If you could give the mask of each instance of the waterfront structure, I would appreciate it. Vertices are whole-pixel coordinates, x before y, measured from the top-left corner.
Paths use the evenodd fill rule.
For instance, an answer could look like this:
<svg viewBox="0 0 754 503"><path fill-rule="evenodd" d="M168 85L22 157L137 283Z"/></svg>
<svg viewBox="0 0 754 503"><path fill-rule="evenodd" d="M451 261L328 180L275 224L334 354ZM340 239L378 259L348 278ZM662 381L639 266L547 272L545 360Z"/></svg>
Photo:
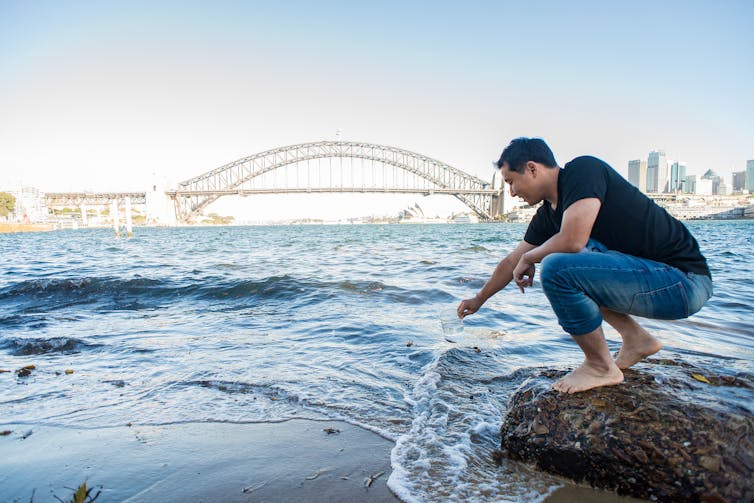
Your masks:
<svg viewBox="0 0 754 503"><path fill-rule="evenodd" d="M630 160L628 164L628 181L636 187L642 192L647 193L647 160L635 159L637 160Z"/></svg>
<svg viewBox="0 0 754 503"><path fill-rule="evenodd" d="M669 180L666 154L664 150L654 150L649 153L647 164L647 193L662 193L668 191Z"/></svg>
<svg viewBox="0 0 754 503"><path fill-rule="evenodd" d="M14 212L16 221L27 223L41 223L46 221L48 210L45 203L45 194L36 188L25 186L18 187L2 191L10 193L16 200Z"/></svg>
<svg viewBox="0 0 754 503"><path fill-rule="evenodd" d="M748 190L749 193L754 193L754 160L747 160L746 167L746 184L744 190Z"/></svg>
<svg viewBox="0 0 754 503"><path fill-rule="evenodd" d="M687 168L686 162L676 161L672 163L670 173L669 189L667 192L675 193L684 192L685 179L686 175L686 166Z"/></svg>
<svg viewBox="0 0 754 503"><path fill-rule="evenodd" d="M173 207L173 203L166 194L166 188L164 183L155 179L145 194L146 212L146 223L156 225L176 225L175 212Z"/></svg>

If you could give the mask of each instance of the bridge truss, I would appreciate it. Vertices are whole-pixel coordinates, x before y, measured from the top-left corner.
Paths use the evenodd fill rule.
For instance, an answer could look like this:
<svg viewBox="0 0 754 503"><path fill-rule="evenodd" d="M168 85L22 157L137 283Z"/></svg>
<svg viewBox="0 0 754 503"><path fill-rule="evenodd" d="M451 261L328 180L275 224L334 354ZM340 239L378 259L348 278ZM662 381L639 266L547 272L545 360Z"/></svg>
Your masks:
<svg viewBox="0 0 754 503"><path fill-rule="evenodd" d="M393 147L367 143L340 141L322 141L292 145L268 150L235 161L180 183L178 190L166 192L174 201L177 220L190 223L208 205L224 195L241 195L287 193L391 193L448 194L457 198L484 220L490 220L500 215L503 193L485 181L442 162L417 153Z"/></svg>

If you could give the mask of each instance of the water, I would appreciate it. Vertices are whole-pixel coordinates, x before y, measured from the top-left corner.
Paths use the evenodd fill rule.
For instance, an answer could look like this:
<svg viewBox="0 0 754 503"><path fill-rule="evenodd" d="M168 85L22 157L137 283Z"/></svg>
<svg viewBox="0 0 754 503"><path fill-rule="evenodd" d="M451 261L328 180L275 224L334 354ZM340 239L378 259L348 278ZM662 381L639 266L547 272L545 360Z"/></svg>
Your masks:
<svg viewBox="0 0 754 503"><path fill-rule="evenodd" d="M107 229L0 235L0 369L16 369L32 363L38 368L26 379L0 373L0 417L15 424L96 428L130 423L155 425L192 421L258 422L294 418L341 419L365 427L393 440L391 488L407 501L534 501L543 499L559 483L516 463L492 464L508 397L520 383L517 370L535 366L563 368L581 363L581 351L559 328L537 283L525 295L512 287L500 293L461 325L448 317L460 300L472 296L484 283L495 265L522 237L526 225L310 226L138 229L133 239L117 239ZM665 342L664 358L677 358L727 374L754 371L754 288L751 278L753 221L689 223L712 267L716 292L705 308L691 319L675 322L647 321L646 325ZM616 332L607 331L611 349L618 349Z"/></svg>

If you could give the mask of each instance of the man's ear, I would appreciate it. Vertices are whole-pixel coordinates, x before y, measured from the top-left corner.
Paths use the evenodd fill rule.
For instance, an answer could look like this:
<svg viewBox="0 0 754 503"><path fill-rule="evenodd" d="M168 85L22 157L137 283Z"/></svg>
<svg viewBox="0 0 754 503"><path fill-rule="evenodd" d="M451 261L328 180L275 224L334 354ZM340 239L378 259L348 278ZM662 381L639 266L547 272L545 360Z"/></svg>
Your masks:
<svg viewBox="0 0 754 503"><path fill-rule="evenodd" d="M530 172L534 176L536 176L537 172L537 164L532 161L527 161L526 166L526 170Z"/></svg>

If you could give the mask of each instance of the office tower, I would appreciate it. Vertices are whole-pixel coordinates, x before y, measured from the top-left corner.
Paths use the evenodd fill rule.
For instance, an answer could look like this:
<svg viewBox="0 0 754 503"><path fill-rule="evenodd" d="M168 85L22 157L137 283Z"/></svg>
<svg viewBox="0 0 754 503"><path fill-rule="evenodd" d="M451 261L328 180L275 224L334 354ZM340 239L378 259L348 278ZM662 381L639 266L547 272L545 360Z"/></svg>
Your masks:
<svg viewBox="0 0 754 503"><path fill-rule="evenodd" d="M718 195L721 181L721 178L713 169L708 169L703 176L702 174L701 180L709 180L711 185L711 190L710 195ZM699 186L699 184L696 185Z"/></svg>
<svg viewBox="0 0 754 503"><path fill-rule="evenodd" d="M670 173L670 177L669 186L667 192L675 193L679 192L683 192L685 182L686 172L686 163L678 161L672 163Z"/></svg>
<svg viewBox="0 0 754 503"><path fill-rule="evenodd" d="M714 193L713 180L708 178L702 178L696 181L694 194L701 195L713 195Z"/></svg>
<svg viewBox="0 0 754 503"><path fill-rule="evenodd" d="M754 193L754 160L747 160L746 169L746 177L744 190L750 193Z"/></svg>
<svg viewBox="0 0 754 503"><path fill-rule="evenodd" d="M741 171L739 172L733 172L732 177L732 190L735 192L746 191L746 171Z"/></svg>
<svg viewBox="0 0 754 503"><path fill-rule="evenodd" d="M667 191L668 181L669 183L668 176L667 161L665 153L663 150L656 150L649 153L647 165L647 192L652 193L663 192Z"/></svg>
<svg viewBox="0 0 754 503"><path fill-rule="evenodd" d="M697 188L697 175L687 175L685 178L685 193L692 194L696 194Z"/></svg>
<svg viewBox="0 0 754 503"><path fill-rule="evenodd" d="M628 170L628 180L642 192L647 192L647 161L638 159L629 161Z"/></svg>

